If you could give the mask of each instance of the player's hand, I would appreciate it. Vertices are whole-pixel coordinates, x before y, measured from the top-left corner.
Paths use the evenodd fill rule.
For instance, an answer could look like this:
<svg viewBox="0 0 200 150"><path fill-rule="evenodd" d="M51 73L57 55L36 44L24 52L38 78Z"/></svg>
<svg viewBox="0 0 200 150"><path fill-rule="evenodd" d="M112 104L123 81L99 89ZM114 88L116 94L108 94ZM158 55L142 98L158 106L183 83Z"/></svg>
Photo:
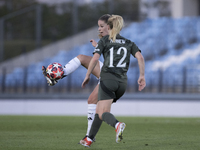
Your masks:
<svg viewBox="0 0 200 150"><path fill-rule="evenodd" d="M90 77L88 76L86 76L82 84L82 88L85 88L86 84L88 84L90 80Z"/></svg>
<svg viewBox="0 0 200 150"><path fill-rule="evenodd" d="M145 88L146 84L145 77L144 76L140 76L138 80L138 86L139 84L138 90L141 91Z"/></svg>
<svg viewBox="0 0 200 150"><path fill-rule="evenodd" d="M90 40L90 41L95 48L97 46L97 42L93 39Z"/></svg>

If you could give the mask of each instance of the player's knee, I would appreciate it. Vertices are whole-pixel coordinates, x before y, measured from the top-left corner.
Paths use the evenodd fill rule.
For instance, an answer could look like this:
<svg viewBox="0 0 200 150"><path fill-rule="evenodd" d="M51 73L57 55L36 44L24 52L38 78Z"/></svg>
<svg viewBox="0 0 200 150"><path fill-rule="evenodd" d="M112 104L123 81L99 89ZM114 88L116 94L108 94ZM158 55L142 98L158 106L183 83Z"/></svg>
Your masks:
<svg viewBox="0 0 200 150"><path fill-rule="evenodd" d="M76 57L81 61L83 60L83 54L80 54Z"/></svg>

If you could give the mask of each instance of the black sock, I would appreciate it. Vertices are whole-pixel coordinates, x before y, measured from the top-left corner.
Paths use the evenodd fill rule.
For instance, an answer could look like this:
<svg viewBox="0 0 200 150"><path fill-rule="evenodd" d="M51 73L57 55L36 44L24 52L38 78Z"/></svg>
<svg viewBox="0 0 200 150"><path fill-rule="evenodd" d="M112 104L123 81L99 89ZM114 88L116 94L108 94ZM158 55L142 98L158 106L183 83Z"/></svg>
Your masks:
<svg viewBox="0 0 200 150"><path fill-rule="evenodd" d="M108 112L106 112L102 114L102 120L108 124L115 128L115 124L118 122L119 122L114 116L114 115Z"/></svg>
<svg viewBox="0 0 200 150"><path fill-rule="evenodd" d="M102 120L100 119L98 114L95 114L95 117L90 130L89 134L89 138L93 140L97 133L102 123Z"/></svg>

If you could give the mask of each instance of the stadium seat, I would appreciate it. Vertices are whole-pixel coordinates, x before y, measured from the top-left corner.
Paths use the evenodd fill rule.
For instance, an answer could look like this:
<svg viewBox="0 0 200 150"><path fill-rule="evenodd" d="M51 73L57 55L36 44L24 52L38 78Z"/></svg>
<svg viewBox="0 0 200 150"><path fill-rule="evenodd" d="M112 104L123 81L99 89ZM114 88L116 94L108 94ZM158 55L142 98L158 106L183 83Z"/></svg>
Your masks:
<svg viewBox="0 0 200 150"><path fill-rule="evenodd" d="M162 81L162 83L172 87L175 83L180 85L183 84L183 68L189 64L197 67L200 62L200 55L198 51L200 43L200 17L186 17L178 19L175 19L167 17L163 17L156 19L147 19L143 21L139 22L132 22L125 28L121 31L121 35L133 41L141 50L146 62L146 78L147 86L158 86ZM74 57L80 54L93 56L92 55L94 48L89 41L88 43L81 45L76 46L69 51L61 50L52 58L47 58L40 62L35 64L32 64L26 68L17 68L11 73L6 75L5 82L7 87L19 85L23 85L25 81L21 78L25 78L28 87L38 86L38 84L42 84L46 82L41 72L41 68L44 64L46 66L53 62L58 62L64 65ZM80 67L72 76L69 75L67 80L62 80L64 81L58 85L61 86L67 86L65 85L70 84L79 88L84 78L84 74L86 73L86 69L84 67ZM132 85L135 84L135 81L138 76L137 59L131 59L130 65L130 69L127 74L135 79L133 80L129 79L128 85ZM187 79L187 84L191 83L196 86L200 83L195 81L199 78L198 74L200 74L198 67L195 69L187 69L186 75ZM184 55L184 61L180 61L180 63L170 63L170 61L179 61L178 58L189 49L191 51L191 55L187 53L186 58ZM167 64L165 68L160 67L162 64ZM0 83L2 83L2 74L0 77ZM195 53L195 57L191 57L192 53ZM101 59L103 62L103 58L101 55ZM33 73L33 71L38 73ZM24 74L27 72L27 75ZM162 75L162 78L159 77Z"/></svg>

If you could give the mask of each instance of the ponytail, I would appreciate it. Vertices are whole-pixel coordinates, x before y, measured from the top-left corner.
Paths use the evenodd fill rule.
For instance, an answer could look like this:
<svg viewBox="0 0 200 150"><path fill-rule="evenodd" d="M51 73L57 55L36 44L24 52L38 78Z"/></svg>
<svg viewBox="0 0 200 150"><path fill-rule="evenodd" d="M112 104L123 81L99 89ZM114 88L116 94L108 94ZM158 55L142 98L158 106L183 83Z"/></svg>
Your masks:
<svg viewBox="0 0 200 150"><path fill-rule="evenodd" d="M111 41L115 42L117 34L119 34L124 25L124 22L122 17L118 15L113 15L108 19L108 23L107 23L110 27L111 31L110 29L109 38L109 40L113 40Z"/></svg>

